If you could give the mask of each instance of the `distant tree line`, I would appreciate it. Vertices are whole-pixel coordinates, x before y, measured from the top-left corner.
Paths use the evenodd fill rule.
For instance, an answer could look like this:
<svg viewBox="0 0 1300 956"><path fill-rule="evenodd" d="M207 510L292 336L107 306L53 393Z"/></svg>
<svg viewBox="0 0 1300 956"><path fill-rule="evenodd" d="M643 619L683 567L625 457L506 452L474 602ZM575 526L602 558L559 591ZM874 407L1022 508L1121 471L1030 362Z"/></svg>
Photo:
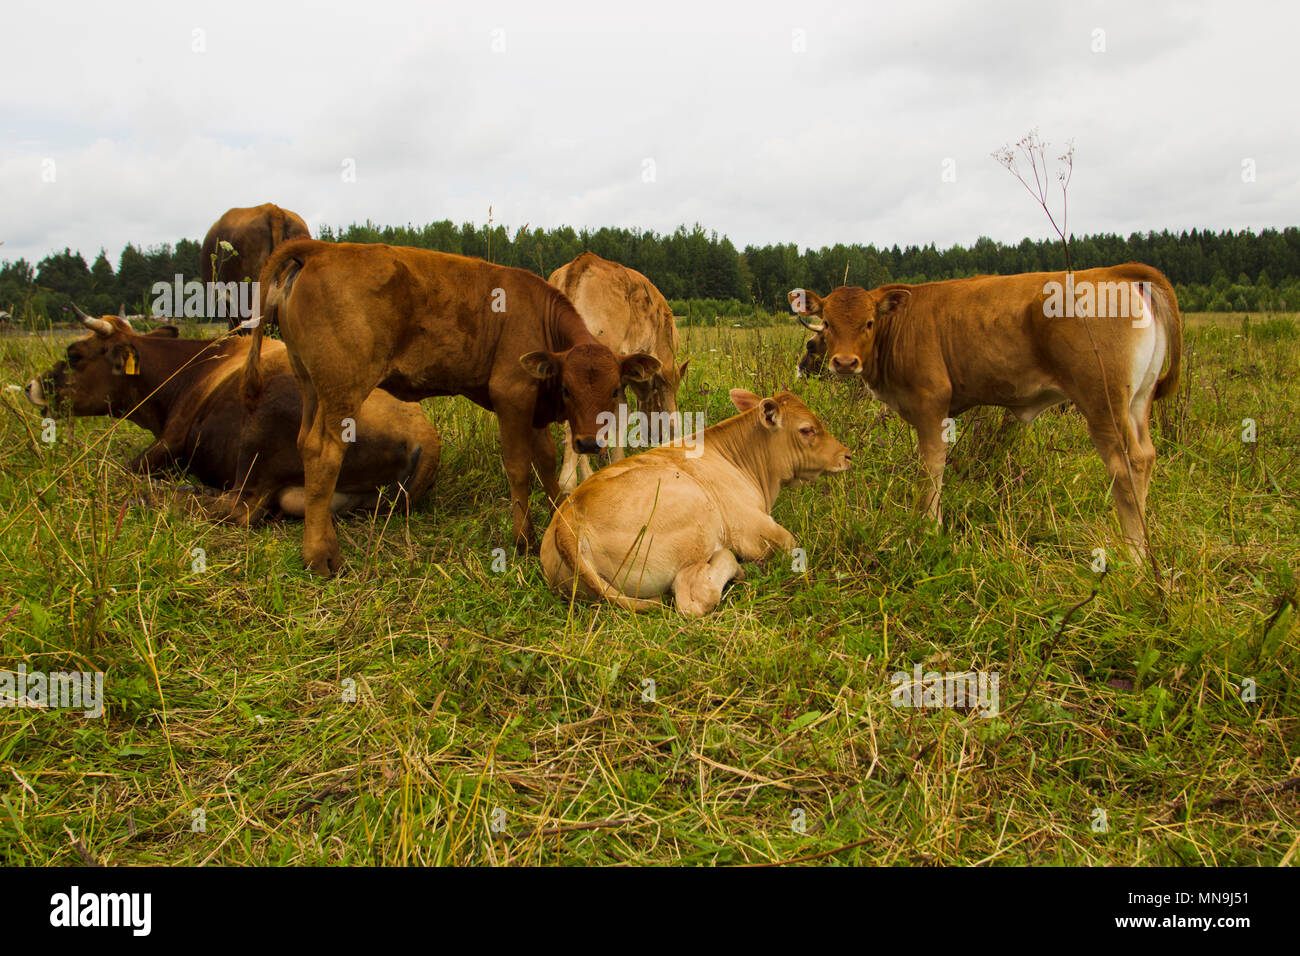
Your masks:
<svg viewBox="0 0 1300 956"><path fill-rule="evenodd" d="M383 242L477 256L545 275L587 250L644 272L682 314L702 323L737 318L747 323L768 321L771 313L788 311L786 292L800 286L824 292L845 282L870 288L890 281L921 282L977 275L1060 270L1064 264L1059 241L1026 239L1013 246L982 237L969 247L844 245L801 250L794 243L736 248L730 240L698 225L666 234L634 229L519 229L512 234L504 227L438 222L420 227L381 226L369 222L338 228L324 227L319 237L328 241ZM1139 261L1164 271L1175 285L1184 311L1254 311L1300 309L1300 227L1280 230L1135 233L1126 238L1111 233L1071 238L1072 257L1077 269ZM144 249L128 244L114 265L102 249L89 266L82 255L67 248L32 265L23 260L0 262L0 309L12 312L16 320L40 324L63 318L72 300L94 313L114 312L124 302L129 312L148 312L152 284L197 276L199 243L187 239Z"/></svg>
<svg viewBox="0 0 1300 956"><path fill-rule="evenodd" d="M175 245L163 244L145 249L128 244L118 258L116 269L102 248L89 267L81 254L67 249L44 258L34 267L23 259L0 262L0 309L10 312L16 322L39 325L67 319L69 306L73 302L95 315L117 312L123 304L131 314L147 314L151 300L150 291L156 281L171 282L178 273L188 277L197 277L200 243L190 240L182 240Z"/></svg>

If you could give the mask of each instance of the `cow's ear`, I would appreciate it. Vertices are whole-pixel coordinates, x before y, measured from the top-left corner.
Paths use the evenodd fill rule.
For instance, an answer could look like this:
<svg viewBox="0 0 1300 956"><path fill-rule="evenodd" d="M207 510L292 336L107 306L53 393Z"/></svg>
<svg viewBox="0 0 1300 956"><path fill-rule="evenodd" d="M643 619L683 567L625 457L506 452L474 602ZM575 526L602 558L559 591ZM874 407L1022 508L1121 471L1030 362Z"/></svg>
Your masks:
<svg viewBox="0 0 1300 956"><path fill-rule="evenodd" d="M125 305L121 304L119 309L119 313L116 317L116 321L120 329L130 332L135 332L125 312Z"/></svg>
<svg viewBox="0 0 1300 956"><path fill-rule="evenodd" d="M179 330L177 326L169 324L158 327L147 334L156 337L179 338Z"/></svg>
<svg viewBox="0 0 1300 956"><path fill-rule="evenodd" d="M661 364L660 359L646 353L640 352L620 357L622 382L643 382L648 381L659 371Z"/></svg>
<svg viewBox="0 0 1300 956"><path fill-rule="evenodd" d="M743 413L755 407L761 401L760 397L747 390L737 388L730 390L729 395L730 399L739 412Z"/></svg>
<svg viewBox="0 0 1300 956"><path fill-rule="evenodd" d="M679 368L679 380L685 380L690 359L682 362Z"/></svg>
<svg viewBox="0 0 1300 956"><path fill-rule="evenodd" d="M139 365L139 356L135 347L127 343L120 343L114 346L112 353L113 365L113 373L117 375L136 376L140 374Z"/></svg>
<svg viewBox="0 0 1300 956"><path fill-rule="evenodd" d="M782 422L782 415L780 407L776 400L772 398L763 398L759 404L759 420L763 427L772 431L780 430Z"/></svg>
<svg viewBox="0 0 1300 956"><path fill-rule="evenodd" d="M551 378L559 374L561 367L558 357L548 352L539 350L528 353L520 357L520 365L533 377L542 380Z"/></svg>
<svg viewBox="0 0 1300 956"><path fill-rule="evenodd" d="M910 298L910 291L903 289L895 289L884 294L876 305L875 318L882 319L889 317L900 317L905 311ZM870 320L867 327L871 327Z"/></svg>
<svg viewBox="0 0 1300 956"><path fill-rule="evenodd" d="M812 316L821 316L823 300L815 293L810 290L798 288L788 292L788 296L792 310L797 314L807 317Z"/></svg>

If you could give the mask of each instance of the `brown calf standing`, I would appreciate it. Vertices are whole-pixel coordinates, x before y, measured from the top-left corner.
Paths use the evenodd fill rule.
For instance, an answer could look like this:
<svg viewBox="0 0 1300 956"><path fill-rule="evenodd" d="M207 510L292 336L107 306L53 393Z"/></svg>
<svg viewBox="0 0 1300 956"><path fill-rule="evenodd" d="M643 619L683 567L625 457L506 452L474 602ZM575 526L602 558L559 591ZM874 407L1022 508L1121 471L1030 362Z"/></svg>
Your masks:
<svg viewBox="0 0 1300 956"><path fill-rule="evenodd" d="M801 317L819 317L820 324L802 323L824 337L831 370L844 377L861 376L874 394L914 427L928 479L923 502L936 521L941 521L940 494L947 451L945 420L977 405L1003 406L1027 423L1047 408L1070 399L1086 417L1092 440L1110 475L1124 538L1136 558L1145 540L1145 504L1157 453L1148 428L1152 403L1172 392L1178 383L1182 342L1182 322L1174 289L1162 273L1146 265L1132 264L1074 272L991 276L915 285L891 284L872 290L840 286L824 298L800 288L788 294L793 308Z"/></svg>
<svg viewBox="0 0 1300 956"><path fill-rule="evenodd" d="M338 542L328 508L343 452L342 428L374 388L381 387L406 400L460 394L497 414L513 509L513 534L518 551L536 546L528 504L532 469L535 465L552 504L560 497L555 473L556 449L548 424L567 421L579 453L597 453L598 415L614 410L625 383L648 380L660 369L659 359L647 354L618 355L597 341L566 297L533 273L472 258L406 247L298 240L276 250L262 273L263 321L256 326L246 374L245 401L255 406L260 391L259 350L264 326L278 323L303 394L303 416L298 438L306 480L306 520L302 553L307 567L327 576L339 568Z"/></svg>

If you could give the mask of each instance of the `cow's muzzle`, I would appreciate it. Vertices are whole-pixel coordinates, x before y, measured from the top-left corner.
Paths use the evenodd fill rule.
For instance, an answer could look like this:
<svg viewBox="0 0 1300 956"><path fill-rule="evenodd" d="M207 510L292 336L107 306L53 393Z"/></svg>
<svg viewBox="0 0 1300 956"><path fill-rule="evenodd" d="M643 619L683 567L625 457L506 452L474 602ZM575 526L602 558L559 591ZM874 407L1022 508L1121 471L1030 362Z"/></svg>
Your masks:
<svg viewBox="0 0 1300 956"><path fill-rule="evenodd" d="M588 455L598 454L601 449L599 441L593 437L579 437L574 439L574 448L579 454Z"/></svg>
<svg viewBox="0 0 1300 956"><path fill-rule="evenodd" d="M41 380L38 378L30 381L25 388L25 396L29 403L39 409L43 410L49 406Z"/></svg>
<svg viewBox="0 0 1300 956"><path fill-rule="evenodd" d="M843 375L849 375L858 374L862 368L860 359L855 355L836 354L831 359L831 365L832 369L836 374Z"/></svg>

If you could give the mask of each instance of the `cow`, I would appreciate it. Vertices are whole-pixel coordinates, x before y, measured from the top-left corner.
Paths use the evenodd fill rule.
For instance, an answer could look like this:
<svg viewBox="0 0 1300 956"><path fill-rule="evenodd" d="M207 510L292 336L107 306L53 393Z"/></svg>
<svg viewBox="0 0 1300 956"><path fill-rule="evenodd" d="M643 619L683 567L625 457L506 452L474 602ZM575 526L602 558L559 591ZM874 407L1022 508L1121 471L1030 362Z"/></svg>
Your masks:
<svg viewBox="0 0 1300 956"><path fill-rule="evenodd" d="M941 524L940 496L951 417L978 405L1002 406L1026 423L1051 406L1072 400L1086 418L1091 438L1109 473L1124 539L1132 557L1139 561L1146 544L1145 503L1157 454L1148 428L1152 402L1173 393L1179 378L1182 343L1182 319L1173 287L1162 273L1143 264L1131 264L1073 272L980 277L914 285L890 284L871 290L841 286L823 298L800 288L789 293L792 308L809 330L824 334L831 369L840 376L861 377L873 393L914 428L924 468L920 499L936 523Z"/></svg>
<svg viewBox="0 0 1300 956"><path fill-rule="evenodd" d="M739 414L706 429L688 445L682 438L610 465L583 482L557 509L543 539L541 560L549 586L562 595L606 600L624 609L644 610L662 606L662 597L671 591L680 614L701 617L716 608L726 583L744 576L737 560L759 561L778 553L788 553L797 545L794 536L769 516L781 488L849 468L851 451L829 434L820 419L795 395L785 391L767 399L737 388L729 394Z"/></svg>
<svg viewBox="0 0 1300 956"><path fill-rule="evenodd" d="M548 425L561 420L570 424L576 450L589 455L600 451L598 432L600 413L614 411L625 383L649 381L660 369L659 359L646 353L620 354L607 349L587 328L574 306L560 291L530 272L463 256L398 246L296 240L277 249L262 272L263 316L255 326L245 379L245 402L255 406L260 390L259 347L265 327L278 323L305 400L298 440L306 476L306 511L302 554L308 569L329 577L339 568L339 549L328 507L343 452L342 427L376 386L405 400L458 393L497 414L511 496L514 544L521 554L535 549L536 538L529 510L531 470L535 465L552 506L560 497L555 471L556 450Z"/></svg>
<svg viewBox="0 0 1300 956"><path fill-rule="evenodd" d="M254 413L245 412L240 395L250 338L225 336L217 340L181 339L173 325L138 335L123 315L93 318L74 306L78 319L92 334L68 345L65 359L26 386L27 399L40 409L70 410L73 415L125 418L153 433L154 441L128 464L132 471L147 475L177 468L225 494L207 497L204 509L212 516L245 525L255 524L274 511L299 518L304 512L303 467L292 439L302 415L300 393L282 342L268 342L263 357L265 396ZM420 407L376 390L357 414L331 509L339 511L373 507L381 498L403 490L413 502L425 495L437 471L442 446L437 430L425 420Z"/></svg>
<svg viewBox="0 0 1300 956"><path fill-rule="evenodd" d="M611 349L618 352L645 352L660 359L661 369L647 382L632 382L629 387L637 399L638 409L648 415L665 416L669 438L677 437L677 391L686 373L688 360L678 365L679 336L670 305L657 288L639 272L587 252L552 272L546 281L562 291L575 306L590 332ZM578 482L592 473L588 457L575 452L567 425L559 485L562 494L571 493ZM610 460L622 460L624 453L621 442L609 448Z"/></svg>
<svg viewBox="0 0 1300 956"><path fill-rule="evenodd" d="M796 367L796 378L805 378L820 377L827 373L826 364L826 350L824 334L817 333L807 340Z"/></svg>
<svg viewBox="0 0 1300 956"><path fill-rule="evenodd" d="M207 232L201 247L199 273L203 281L222 284L218 289L231 329L253 316L240 314L239 303L252 303L252 297L230 284L257 279L270 254L283 243L296 238L310 238L310 231L304 220L297 214L271 203L265 203L258 206L231 208L218 219ZM230 244L232 251L220 246L222 241Z"/></svg>

